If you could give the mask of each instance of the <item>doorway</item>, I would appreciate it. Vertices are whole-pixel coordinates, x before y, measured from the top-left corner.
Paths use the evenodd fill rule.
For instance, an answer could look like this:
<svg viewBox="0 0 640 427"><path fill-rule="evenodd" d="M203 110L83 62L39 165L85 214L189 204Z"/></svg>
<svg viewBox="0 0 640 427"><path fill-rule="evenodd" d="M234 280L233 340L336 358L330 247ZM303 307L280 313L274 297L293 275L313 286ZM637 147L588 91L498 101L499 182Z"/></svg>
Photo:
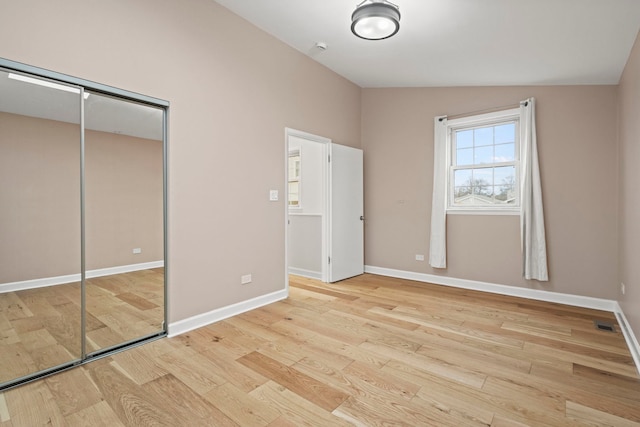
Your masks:
<svg viewBox="0 0 640 427"><path fill-rule="evenodd" d="M363 168L363 150L332 143L331 139L287 128L286 132L286 184L287 188L286 221L286 274L293 274L316 279L326 282L334 282L364 273L364 257Z"/></svg>

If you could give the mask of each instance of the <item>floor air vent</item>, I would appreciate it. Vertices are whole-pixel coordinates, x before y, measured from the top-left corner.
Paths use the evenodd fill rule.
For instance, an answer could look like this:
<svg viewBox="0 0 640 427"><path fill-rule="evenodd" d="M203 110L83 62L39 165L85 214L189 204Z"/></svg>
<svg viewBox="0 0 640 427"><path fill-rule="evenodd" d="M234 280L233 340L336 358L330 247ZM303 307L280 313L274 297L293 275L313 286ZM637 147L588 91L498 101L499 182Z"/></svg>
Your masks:
<svg viewBox="0 0 640 427"><path fill-rule="evenodd" d="M599 320L594 320L595 327L599 330L611 332L615 332L615 329L613 324L605 321Z"/></svg>

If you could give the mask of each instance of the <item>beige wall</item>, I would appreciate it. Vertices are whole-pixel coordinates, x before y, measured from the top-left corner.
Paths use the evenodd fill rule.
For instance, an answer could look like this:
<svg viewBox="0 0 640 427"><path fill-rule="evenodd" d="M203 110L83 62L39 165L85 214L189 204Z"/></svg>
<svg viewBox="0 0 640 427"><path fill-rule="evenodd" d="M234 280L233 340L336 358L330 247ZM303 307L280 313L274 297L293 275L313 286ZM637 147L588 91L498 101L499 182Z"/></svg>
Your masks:
<svg viewBox="0 0 640 427"><path fill-rule="evenodd" d="M640 181L640 168L638 164L640 160L640 34L636 40L622 77L619 88L619 251L620 255L619 270L619 280L625 284L627 294L618 296L622 308L638 340L640 341L640 192L638 188Z"/></svg>
<svg viewBox="0 0 640 427"><path fill-rule="evenodd" d="M80 127L76 125L47 120L40 120L14 114L0 113L0 284L42 278L80 273Z"/></svg>
<svg viewBox="0 0 640 427"><path fill-rule="evenodd" d="M20 281L80 273L80 131L78 125L0 112L0 228L0 283ZM162 142L88 130L85 137L86 211L86 265L88 270L163 260L162 224ZM142 248L142 254L132 254L132 248Z"/></svg>
<svg viewBox="0 0 640 427"><path fill-rule="evenodd" d="M106 2L91 0L69 0L61 3L41 0L3 4L3 16L7 17L0 28L0 57L41 67L168 100L171 104L169 130L169 321L173 322L235 303L283 289L285 284L284 235L284 150L284 128L290 127L330 138L335 142L358 147L360 139L360 88L241 19L211 0L117 0ZM280 190L280 202L269 202L269 189ZM253 274L253 282L248 286L239 285L242 274Z"/></svg>
<svg viewBox="0 0 640 427"><path fill-rule="evenodd" d="M86 265L88 270L156 261L164 260L163 229L163 170L162 141L138 138L110 133L91 131L85 133L86 255ZM141 254L133 254L134 247L142 250Z"/></svg>
<svg viewBox="0 0 640 427"><path fill-rule="evenodd" d="M365 261L367 265L594 297L615 299L617 270L616 86L555 87L481 87L382 89L364 89L362 97L362 143L365 154L365 210L367 218L365 236ZM452 115L514 104L532 95L537 101L537 129L548 247L550 278L548 284L522 279L518 216L487 216L449 215L447 220L448 246L448 268L444 270L433 269L428 264L429 238L433 172L433 116L447 114ZM425 262L415 261L415 254L425 254Z"/></svg>

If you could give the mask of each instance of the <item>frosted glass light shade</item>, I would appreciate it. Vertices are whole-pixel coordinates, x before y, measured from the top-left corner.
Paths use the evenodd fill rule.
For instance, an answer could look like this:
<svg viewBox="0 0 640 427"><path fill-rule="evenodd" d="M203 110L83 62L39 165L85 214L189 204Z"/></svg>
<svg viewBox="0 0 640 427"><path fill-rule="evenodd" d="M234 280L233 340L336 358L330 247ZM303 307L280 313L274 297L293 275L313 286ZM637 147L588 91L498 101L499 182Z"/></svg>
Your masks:
<svg viewBox="0 0 640 427"><path fill-rule="evenodd" d="M352 21L351 30L358 37L369 40L380 40L388 38L397 33L399 29L400 13L398 7L385 1L383 2L377 2L362 4L356 8L352 15Z"/></svg>

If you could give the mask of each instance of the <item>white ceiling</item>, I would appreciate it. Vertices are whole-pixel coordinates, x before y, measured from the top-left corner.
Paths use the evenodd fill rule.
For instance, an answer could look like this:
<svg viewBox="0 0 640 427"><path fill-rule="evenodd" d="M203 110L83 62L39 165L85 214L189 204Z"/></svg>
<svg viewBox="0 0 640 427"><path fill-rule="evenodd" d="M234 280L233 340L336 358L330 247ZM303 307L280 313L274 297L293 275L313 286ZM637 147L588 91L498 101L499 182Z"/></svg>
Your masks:
<svg viewBox="0 0 640 427"><path fill-rule="evenodd" d="M405 87L494 85L617 84L640 27L640 0L393 0L401 9L400 32L390 39L375 41L360 40L350 32L351 15L360 0L215 0L260 28L362 87ZM325 42L329 48L324 52L314 47L317 42Z"/></svg>

